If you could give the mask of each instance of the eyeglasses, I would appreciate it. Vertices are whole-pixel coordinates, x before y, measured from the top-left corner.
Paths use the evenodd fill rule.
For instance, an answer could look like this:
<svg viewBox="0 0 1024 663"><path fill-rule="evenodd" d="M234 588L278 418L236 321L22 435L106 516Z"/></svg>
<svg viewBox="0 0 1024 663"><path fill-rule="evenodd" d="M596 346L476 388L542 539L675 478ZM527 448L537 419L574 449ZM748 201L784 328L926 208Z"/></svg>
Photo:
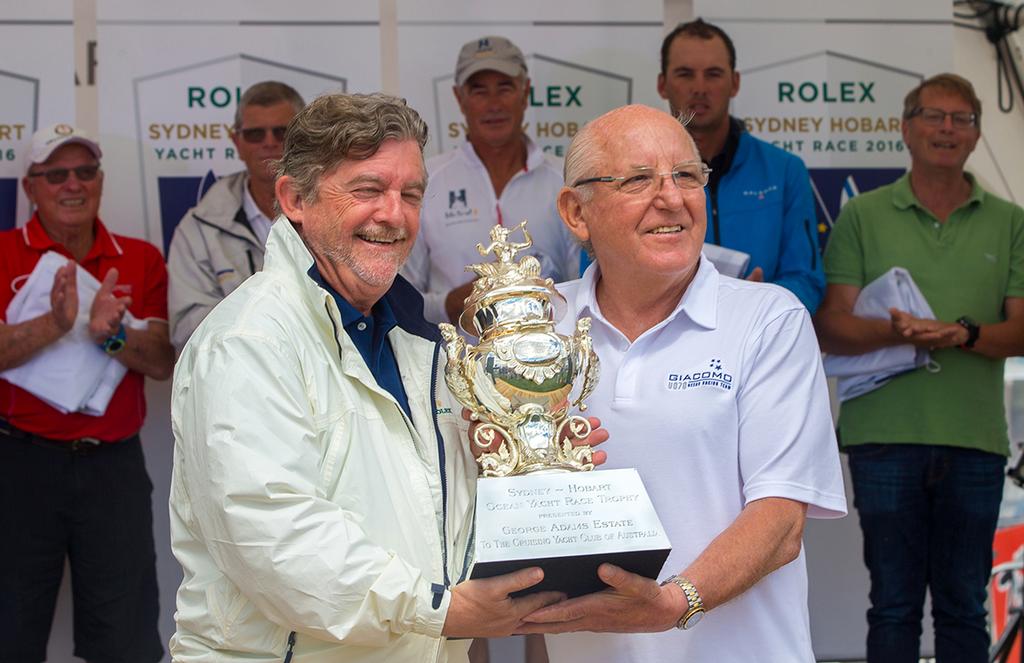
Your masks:
<svg viewBox="0 0 1024 663"><path fill-rule="evenodd" d="M67 181L70 173L73 172L78 180L82 182L86 182L94 180L97 176L100 170L99 164L92 164L79 166L72 168L56 168L27 174L27 177L44 177L49 184L56 185L62 184Z"/></svg>
<svg viewBox="0 0 1024 663"><path fill-rule="evenodd" d="M670 176L675 184L679 189L698 189L706 185L711 169L699 161L688 161L676 165L668 172L658 173L649 167L640 167L632 169L628 174L616 177L608 176L581 179L572 184L573 188L588 184L600 182L607 183L614 183L617 190L627 194L639 194L649 191L656 180L660 180Z"/></svg>
<svg viewBox="0 0 1024 663"><path fill-rule="evenodd" d="M964 129L976 126L977 122L977 115L972 112L957 111L955 112L947 112L940 109L927 107L918 107L911 111L907 116L908 119L915 117L919 117L926 124L932 126L942 126L945 122L946 115L951 118L953 126Z"/></svg>
<svg viewBox="0 0 1024 663"><path fill-rule="evenodd" d="M245 142L255 144L262 143L266 137L267 131L271 132L275 140L279 142L283 142L285 137L287 126L275 126L273 127L256 127L240 129L239 133Z"/></svg>

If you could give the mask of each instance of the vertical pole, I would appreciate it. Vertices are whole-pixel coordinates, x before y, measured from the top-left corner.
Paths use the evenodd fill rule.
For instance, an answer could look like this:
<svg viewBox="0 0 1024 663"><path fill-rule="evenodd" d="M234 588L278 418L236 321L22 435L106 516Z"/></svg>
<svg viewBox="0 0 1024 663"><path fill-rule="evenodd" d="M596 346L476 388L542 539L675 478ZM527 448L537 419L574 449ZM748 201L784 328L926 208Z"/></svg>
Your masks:
<svg viewBox="0 0 1024 663"><path fill-rule="evenodd" d="M380 30L381 90L388 94L400 96L398 66L397 10L397 0L379 0L380 16Z"/></svg>
<svg viewBox="0 0 1024 663"><path fill-rule="evenodd" d="M73 0L73 21L75 88L75 125L87 131L96 139L99 135L97 78L98 51L97 46L97 0Z"/></svg>
<svg viewBox="0 0 1024 663"><path fill-rule="evenodd" d="M674 27L680 23L687 22L694 18L693 0L663 0L663 8L664 34L670 32Z"/></svg>

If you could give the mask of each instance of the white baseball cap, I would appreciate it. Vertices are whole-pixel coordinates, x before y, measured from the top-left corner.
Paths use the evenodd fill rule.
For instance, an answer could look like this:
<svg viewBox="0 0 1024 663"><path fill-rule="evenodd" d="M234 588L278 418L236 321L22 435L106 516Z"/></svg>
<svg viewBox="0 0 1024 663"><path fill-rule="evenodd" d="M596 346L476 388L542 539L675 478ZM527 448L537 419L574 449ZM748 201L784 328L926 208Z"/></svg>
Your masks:
<svg viewBox="0 0 1024 663"><path fill-rule="evenodd" d="M32 137L29 155L29 165L43 163L61 146L74 143L82 144L90 150L97 159L102 158L102 152L98 144L83 131L64 123L59 123L35 132Z"/></svg>

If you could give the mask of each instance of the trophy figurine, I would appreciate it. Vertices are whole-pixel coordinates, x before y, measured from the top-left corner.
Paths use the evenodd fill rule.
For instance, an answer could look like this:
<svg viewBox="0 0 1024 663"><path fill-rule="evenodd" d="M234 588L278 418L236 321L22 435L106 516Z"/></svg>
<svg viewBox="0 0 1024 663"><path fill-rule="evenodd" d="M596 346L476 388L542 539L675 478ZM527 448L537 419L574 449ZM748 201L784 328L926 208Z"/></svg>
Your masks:
<svg viewBox="0 0 1024 663"><path fill-rule="evenodd" d="M480 424L475 428L472 443L485 450L477 459L484 477L501 477L544 472L588 471L593 469L591 447L572 444L592 432L587 418L568 414L570 406L585 411L584 399L591 393L599 378L599 362L592 349L589 318L580 318L572 338L555 333L555 323L565 314L565 299L556 291L552 280L540 277L540 262L529 254L516 261L516 253L532 245L525 221L510 229L497 224L490 232L490 245L476 245L482 257L493 253L497 261L467 266L478 275L459 323L464 331L479 338L478 345L469 347L451 324L440 324L448 355L445 377L450 390ZM524 242L511 242L508 235L522 229ZM579 383L575 396L572 388Z"/></svg>
<svg viewBox="0 0 1024 663"><path fill-rule="evenodd" d="M444 381L477 423L470 442L482 451L477 458L481 476L477 481L473 578L491 577L529 566L541 566L545 579L524 593L553 589L576 596L604 589L596 568L607 561L633 572L655 578L671 547L636 470L620 469L593 472L592 449L581 442L592 432L588 419L570 412L570 408L582 411L599 378L599 361L592 348L590 317L578 319L571 337L555 331L568 306L550 278L542 278L540 262L529 254L516 261L516 254L533 245L525 221L514 227L494 226L488 246L476 245L481 256L494 255L495 261L468 266L478 275L459 321L461 329L480 341L471 347L450 323L439 325L448 352ZM522 242L510 241L511 233L522 231Z"/></svg>

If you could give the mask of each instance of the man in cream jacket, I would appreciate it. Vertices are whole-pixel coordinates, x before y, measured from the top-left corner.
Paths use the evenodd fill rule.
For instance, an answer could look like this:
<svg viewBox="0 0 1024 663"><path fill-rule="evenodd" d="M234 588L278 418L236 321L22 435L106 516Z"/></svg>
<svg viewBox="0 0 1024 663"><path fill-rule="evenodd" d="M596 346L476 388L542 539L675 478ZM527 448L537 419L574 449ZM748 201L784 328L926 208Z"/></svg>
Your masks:
<svg viewBox="0 0 1024 663"><path fill-rule="evenodd" d="M466 580L470 562L476 466L462 435L460 409L438 379L445 362L432 329L422 320L422 300L397 273L415 241L426 176L421 155L427 126L403 101L386 96L333 94L319 98L303 110L289 126L275 191L283 214L270 232L264 270L245 282L206 318L187 344L177 364L172 405L175 456L170 509L174 553L184 568L170 650L176 663L207 661L464 661L471 637L508 635L521 626L523 616L562 597L549 591L511 600L509 594L540 582L543 572L534 568L487 580Z"/></svg>

